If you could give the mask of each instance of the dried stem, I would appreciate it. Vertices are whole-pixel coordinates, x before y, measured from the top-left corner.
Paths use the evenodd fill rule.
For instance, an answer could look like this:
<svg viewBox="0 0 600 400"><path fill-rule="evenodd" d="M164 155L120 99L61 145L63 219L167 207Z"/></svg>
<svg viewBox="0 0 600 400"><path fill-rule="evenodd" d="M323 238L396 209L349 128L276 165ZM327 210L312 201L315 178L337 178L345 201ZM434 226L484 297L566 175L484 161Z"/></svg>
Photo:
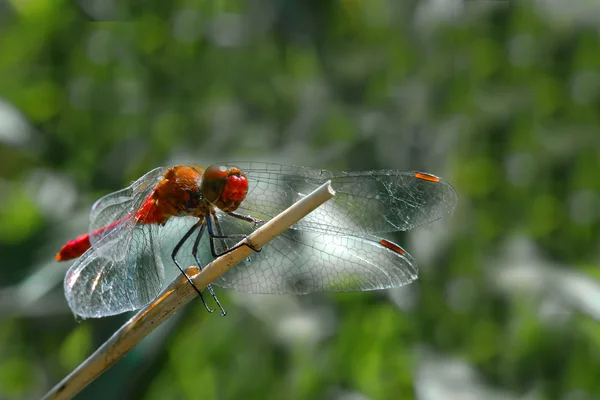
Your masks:
<svg viewBox="0 0 600 400"><path fill-rule="evenodd" d="M142 309L117 331L87 359L45 395L44 399L70 399L111 366L136 345L151 332L191 300L198 295L187 282L184 277L180 276L171 283L153 302ZM256 248L260 248L335 195L328 181L307 196L303 198L256 230L246 239ZM242 246L229 253L214 260L201 271L194 266L188 268L187 273L192 279L197 287L201 290L254 252L247 246Z"/></svg>

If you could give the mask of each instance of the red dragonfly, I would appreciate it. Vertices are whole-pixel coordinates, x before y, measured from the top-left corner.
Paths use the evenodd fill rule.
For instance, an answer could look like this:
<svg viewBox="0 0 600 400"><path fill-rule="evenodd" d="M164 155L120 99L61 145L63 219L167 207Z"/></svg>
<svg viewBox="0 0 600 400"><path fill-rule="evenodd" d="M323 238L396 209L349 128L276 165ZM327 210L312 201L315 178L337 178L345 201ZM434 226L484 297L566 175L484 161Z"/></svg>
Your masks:
<svg viewBox="0 0 600 400"><path fill-rule="evenodd" d="M400 246L373 234L408 230L437 220L453 212L457 201L457 194L450 184L429 173L382 170L355 172L331 171L268 163L242 162L230 164L214 164L204 170L196 165L178 165L171 168L159 167L149 172L126 188L103 197L93 205L90 216L89 232L68 242L55 257L59 261L78 258L68 271L64 281L66 299L74 314L84 318L104 317L138 309L152 301L160 292L165 281L165 263L174 265L185 275L183 266L196 265L201 268L218 256L232 250L235 243L329 179L336 193L334 197L212 283L221 287L253 293L276 294L290 293L299 294L322 291L364 291L398 287L416 280L418 271L415 260ZM224 311L209 284L207 289L225 316ZM213 312L196 288L208 311Z"/></svg>

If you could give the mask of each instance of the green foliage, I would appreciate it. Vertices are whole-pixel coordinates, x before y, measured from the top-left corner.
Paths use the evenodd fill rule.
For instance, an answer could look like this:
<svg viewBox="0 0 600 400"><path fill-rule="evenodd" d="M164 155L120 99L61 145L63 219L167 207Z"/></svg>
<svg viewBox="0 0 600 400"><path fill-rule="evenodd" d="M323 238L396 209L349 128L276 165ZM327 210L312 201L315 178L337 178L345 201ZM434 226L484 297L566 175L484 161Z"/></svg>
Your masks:
<svg viewBox="0 0 600 400"><path fill-rule="evenodd" d="M77 327L67 336L61 346L59 356L61 367L68 371L73 369L93 350L92 346L90 326L86 324Z"/></svg>
<svg viewBox="0 0 600 400"><path fill-rule="evenodd" d="M471 2L462 10L431 10L421 3L378 0L245 2L240 0L116 2L102 22L94 22L74 2L10 1L9 11L0 10L0 97L23 115L5 113L0 102L0 253L2 277L0 336L0 398L38 397L102 343L123 321L114 318L77 324L69 313L58 283L49 278L33 284L23 278L44 268L54 272L61 267L51 261L63 242L86 230L84 215L97 197L120 188L157 165L193 161L205 164L221 159L254 159L329 168L425 170L445 177L459 192L459 208L446 225L422 228L404 244L421 265L420 280L398 294L411 299L411 306L397 306L396 296L368 293L305 297L289 307L288 299L247 301L218 291L230 314L225 318L206 314L198 303L163 332L154 334L88 388L80 398L327 399L343 391L356 392L373 399L415 398L424 385L442 383L442 373L422 379L430 354L466 361L480 375L458 386L493 388L519 397L566 398L580 392L584 398L600 397L600 327L598 319L598 239L600 235L600 116L600 40L594 27L554 17L522 2L508 6ZM506 246L515 238L523 238L538 251L532 260ZM66 186L43 190L32 176L43 169ZM67 192L76 187L79 195L65 211L51 196Z"/></svg>

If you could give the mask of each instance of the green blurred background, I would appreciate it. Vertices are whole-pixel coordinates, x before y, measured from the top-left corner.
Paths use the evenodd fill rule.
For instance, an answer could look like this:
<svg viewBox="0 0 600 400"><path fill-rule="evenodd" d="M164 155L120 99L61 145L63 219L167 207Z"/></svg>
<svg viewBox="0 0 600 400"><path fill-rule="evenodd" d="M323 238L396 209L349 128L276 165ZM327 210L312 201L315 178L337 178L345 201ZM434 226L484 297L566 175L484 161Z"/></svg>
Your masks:
<svg viewBox="0 0 600 400"><path fill-rule="evenodd" d="M579 400L600 398L600 177L600 37L600 6L593 2L331 0L208 0L186 1L0 0L0 399L36 399L64 377L117 329L130 315L76 323L64 299L61 282L68 265L54 262L54 255L63 243L86 230L88 210L96 198L123 187L157 165L237 159L283 162L332 169L417 169L440 175L453 184L459 193L459 206L452 218L391 238L409 250L421 266L420 280L404 288L375 293L321 294L300 297L247 295L217 290L229 313L226 318L207 314L199 300L189 305L82 392L79 399L137 398L146 399L558 399Z"/></svg>

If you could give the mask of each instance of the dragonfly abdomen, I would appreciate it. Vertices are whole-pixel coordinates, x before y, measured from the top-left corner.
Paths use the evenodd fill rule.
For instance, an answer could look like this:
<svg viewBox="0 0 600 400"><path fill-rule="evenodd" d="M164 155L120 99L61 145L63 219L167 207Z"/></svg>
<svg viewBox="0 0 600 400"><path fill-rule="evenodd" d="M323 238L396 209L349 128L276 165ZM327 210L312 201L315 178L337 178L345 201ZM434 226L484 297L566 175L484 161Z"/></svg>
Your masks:
<svg viewBox="0 0 600 400"><path fill-rule="evenodd" d="M66 243L56 255L56 261L64 261L80 257L85 251L91 247L89 239L89 234L83 234L72 240Z"/></svg>
<svg viewBox="0 0 600 400"><path fill-rule="evenodd" d="M127 221L131 216L126 217L95 230L90 233L80 235L75 239L71 240L65 244L57 254L56 257L56 261L64 261L80 257L86 251L91 247L90 236L101 236L105 231L114 229L118 225Z"/></svg>

